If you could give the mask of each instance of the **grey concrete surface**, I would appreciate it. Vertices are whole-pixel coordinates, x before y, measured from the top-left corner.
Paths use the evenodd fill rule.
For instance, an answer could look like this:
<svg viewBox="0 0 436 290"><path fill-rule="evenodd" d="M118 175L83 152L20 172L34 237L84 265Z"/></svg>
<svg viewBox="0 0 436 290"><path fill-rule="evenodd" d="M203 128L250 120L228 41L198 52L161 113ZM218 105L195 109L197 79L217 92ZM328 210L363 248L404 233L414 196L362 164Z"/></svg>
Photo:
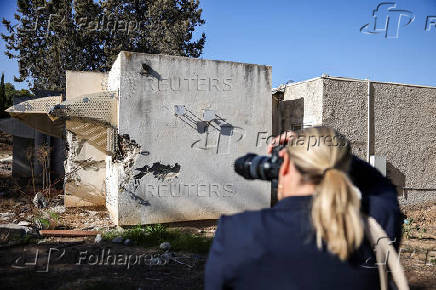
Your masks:
<svg viewBox="0 0 436 290"><path fill-rule="evenodd" d="M65 154L66 158L65 163L65 172L67 177L65 181L65 206L70 207L103 206L106 202L106 153L93 146L89 140L99 133L96 127L87 119L81 119L75 118L66 120L66 142L68 145L68 150ZM103 92L107 90L107 74L98 72L66 71L66 100L71 101L79 98L84 95L95 93ZM87 138L79 138L84 136L82 135L87 135ZM86 134L76 134L74 133L88 133ZM58 156L59 160L63 156ZM81 110L86 111L85 107ZM82 105L86 106L86 102Z"/></svg>
<svg viewBox="0 0 436 290"><path fill-rule="evenodd" d="M13 136L13 151L12 172L12 176L20 178L31 178L32 174L31 163L28 157L27 152L31 153L34 149L34 139L28 138L24 138L16 136Z"/></svg>
<svg viewBox="0 0 436 290"><path fill-rule="evenodd" d="M363 159L366 159L367 129L367 83L364 81L359 82L349 81L342 81L326 78L319 79L323 84L323 92L322 105L323 109L322 124L333 127L346 136L351 141L354 154Z"/></svg>
<svg viewBox="0 0 436 290"><path fill-rule="evenodd" d="M400 196L399 200L402 204L436 201L436 88L422 86L371 81L369 117L368 113L368 81L324 76L303 82L288 84L284 90L284 102L291 100L300 100L299 103L290 104L289 110L281 113L292 115L279 117L283 119L288 118L310 125L325 125L333 127L350 139L353 147L354 154L366 160L368 154L382 156L386 157L386 170L387 176L397 187ZM370 143L368 147L368 116L370 121L369 139ZM302 102L305 109L301 110Z"/></svg>
<svg viewBox="0 0 436 290"><path fill-rule="evenodd" d="M0 119L0 130L8 134L23 138L29 138L33 139L35 136L35 129L30 127L21 121L17 119L13 118L3 118L5 119Z"/></svg>
<svg viewBox="0 0 436 290"><path fill-rule="evenodd" d="M155 223L218 218L222 213L227 214L266 207L270 205L270 192L269 183L260 181L246 181L233 172L233 161L238 157L249 152L265 154L265 147L256 146L258 132L271 133L271 67L258 65L157 55L121 52L109 76L111 91L119 86L120 95L119 116L119 135L128 137L130 143L134 141L134 153L127 152L123 162L111 161L107 179L108 208L112 208L117 223L122 225Z"/></svg>

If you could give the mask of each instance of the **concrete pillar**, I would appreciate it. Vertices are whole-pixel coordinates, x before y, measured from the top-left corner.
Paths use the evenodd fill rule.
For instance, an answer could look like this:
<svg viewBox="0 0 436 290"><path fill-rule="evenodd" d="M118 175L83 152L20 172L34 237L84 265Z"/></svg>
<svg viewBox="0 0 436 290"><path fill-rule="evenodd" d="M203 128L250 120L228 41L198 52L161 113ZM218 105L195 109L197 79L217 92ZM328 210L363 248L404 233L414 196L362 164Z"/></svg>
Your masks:
<svg viewBox="0 0 436 290"><path fill-rule="evenodd" d="M64 180L65 171L64 167L65 155L65 140L58 138L54 137L50 137L50 141L52 149L50 156L50 165L52 172L52 182L56 182L56 186L63 186Z"/></svg>
<svg viewBox="0 0 436 290"><path fill-rule="evenodd" d="M15 136L13 136L13 151L12 172L12 176L19 178L28 178L32 176L31 171L30 160L27 158L26 153L29 150L33 150L34 146L34 140L30 138L26 138Z"/></svg>

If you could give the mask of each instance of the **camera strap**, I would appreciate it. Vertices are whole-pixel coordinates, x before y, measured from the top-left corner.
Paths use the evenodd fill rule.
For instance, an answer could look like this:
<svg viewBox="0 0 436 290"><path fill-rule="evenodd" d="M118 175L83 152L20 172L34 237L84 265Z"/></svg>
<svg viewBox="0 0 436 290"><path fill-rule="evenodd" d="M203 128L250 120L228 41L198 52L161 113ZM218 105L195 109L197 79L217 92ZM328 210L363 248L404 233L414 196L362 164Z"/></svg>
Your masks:
<svg viewBox="0 0 436 290"><path fill-rule="evenodd" d="M366 216L364 219L364 227L365 235L368 239L375 253L380 280L380 290L388 290L388 269L389 269L395 284L399 290L409 290L407 279L405 275L404 270L400 262L398 254L393 246L391 241L386 233L377 221L373 217Z"/></svg>

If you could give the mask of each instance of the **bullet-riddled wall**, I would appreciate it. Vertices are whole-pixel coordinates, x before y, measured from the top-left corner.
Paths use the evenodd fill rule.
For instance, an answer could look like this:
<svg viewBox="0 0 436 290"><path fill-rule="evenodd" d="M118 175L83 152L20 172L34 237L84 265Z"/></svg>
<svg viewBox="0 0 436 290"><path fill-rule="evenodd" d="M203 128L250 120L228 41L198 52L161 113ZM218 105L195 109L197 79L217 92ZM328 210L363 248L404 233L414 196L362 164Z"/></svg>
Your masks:
<svg viewBox="0 0 436 290"><path fill-rule="evenodd" d="M107 160L107 206L113 219L119 224L142 224L217 218L224 213L234 213L249 209L268 207L270 203L270 184L262 181L247 181L233 172L233 163L236 158L249 152L265 154L265 146L257 146L259 132L271 133L271 67L267 66L169 56L121 52L108 77L109 90L119 90L119 151Z"/></svg>
<svg viewBox="0 0 436 290"><path fill-rule="evenodd" d="M290 101L288 110L301 121L310 126L317 125L325 125L334 127L350 139L352 143L354 153L365 160L370 155L386 157L386 174L398 188L401 202L406 203L414 203L436 199L436 181L435 177L436 165L436 88L423 86L388 83L343 78L325 77L320 77L306 81L287 85L283 93L284 101L294 100L294 104Z"/></svg>

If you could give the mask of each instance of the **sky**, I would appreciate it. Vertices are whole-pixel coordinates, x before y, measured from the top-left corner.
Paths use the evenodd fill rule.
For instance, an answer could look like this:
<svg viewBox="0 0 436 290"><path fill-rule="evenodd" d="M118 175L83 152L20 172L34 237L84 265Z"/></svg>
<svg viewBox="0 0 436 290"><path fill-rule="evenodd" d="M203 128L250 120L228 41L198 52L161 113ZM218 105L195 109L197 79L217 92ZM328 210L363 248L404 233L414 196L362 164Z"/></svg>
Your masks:
<svg viewBox="0 0 436 290"><path fill-rule="evenodd" d="M436 46L436 0L408 0L390 1L391 4L382 5L373 18L373 12L382 1L366 0L345 0L315 1L273 0L267 1L249 0L200 0L200 4L206 24L196 29L194 37L198 37L202 32L206 32L206 43L201 58L268 65L272 66L272 86L276 87L289 81L301 81L327 74L331 76L338 76L381 81L436 86L436 58L434 54ZM18 75L18 66L16 60L10 60L1 52L0 57L0 72L5 72L5 82L13 82L13 75ZM12 19L16 8L15 1L0 0L0 18ZM26 83L13 83L18 88L27 88ZM4 42L0 39L0 52L4 51ZM374 21L377 21L377 30L374 30ZM368 25L361 33L361 26ZM386 30L386 19L390 19ZM6 31L2 25L0 32Z"/></svg>

